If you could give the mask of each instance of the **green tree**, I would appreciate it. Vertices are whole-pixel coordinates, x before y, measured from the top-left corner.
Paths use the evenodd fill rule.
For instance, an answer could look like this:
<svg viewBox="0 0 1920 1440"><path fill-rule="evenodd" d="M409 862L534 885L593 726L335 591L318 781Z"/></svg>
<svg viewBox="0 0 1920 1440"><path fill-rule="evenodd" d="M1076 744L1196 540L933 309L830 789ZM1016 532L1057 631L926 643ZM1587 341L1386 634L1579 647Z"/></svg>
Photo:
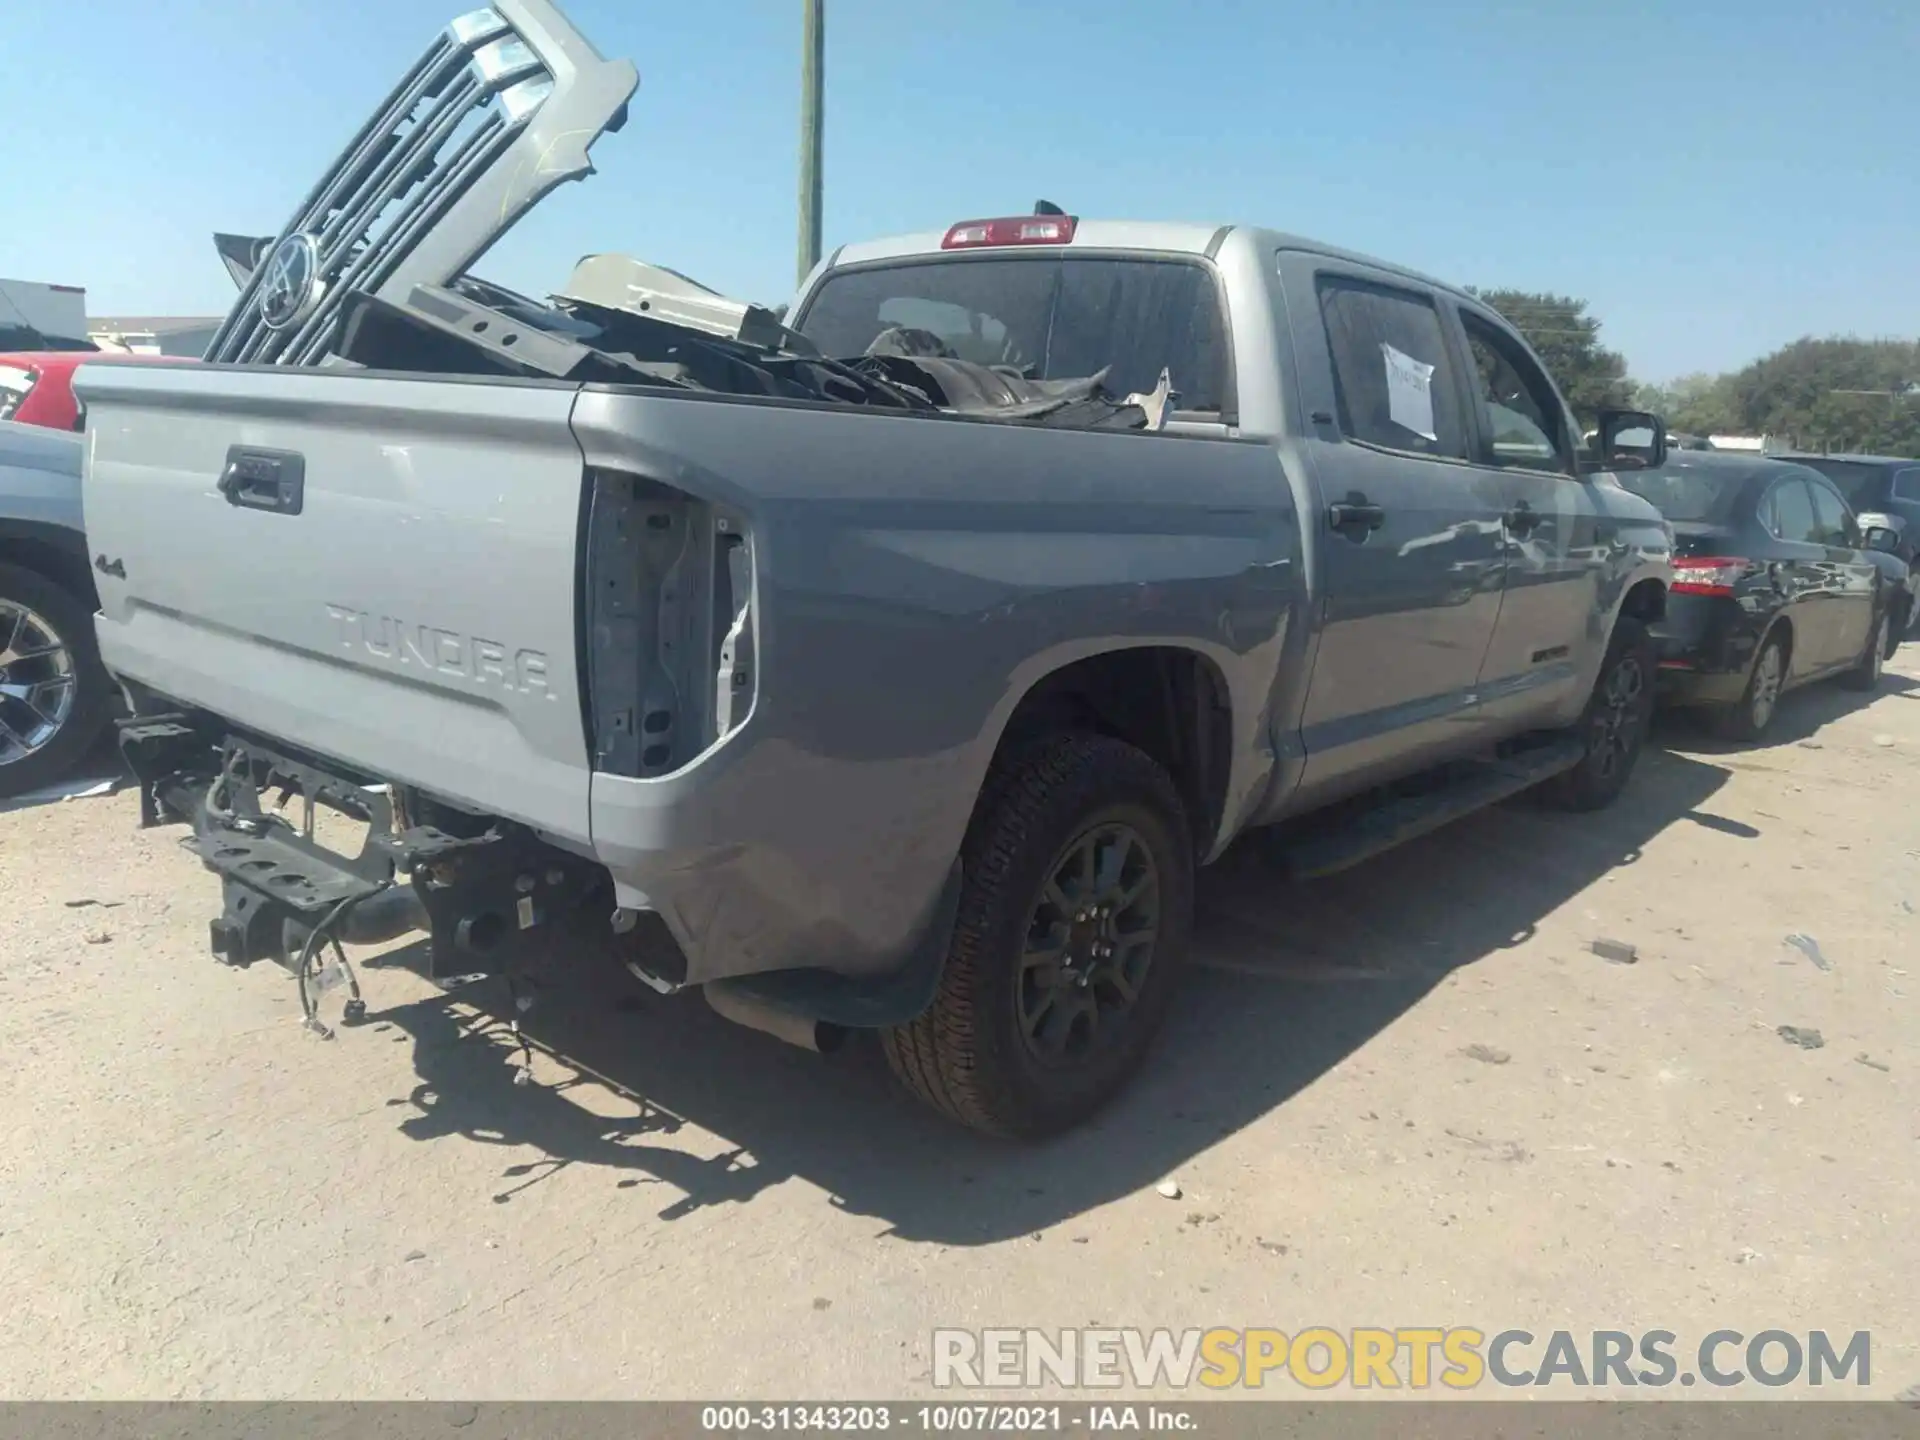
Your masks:
<svg viewBox="0 0 1920 1440"><path fill-rule="evenodd" d="M1745 413L1735 389L1733 376L1696 373L1681 377L1663 386L1641 385L1636 394L1635 405L1659 413L1672 431L1701 436L1743 432L1746 427Z"/></svg>
<svg viewBox="0 0 1920 1440"><path fill-rule="evenodd" d="M1748 431L1786 436L1796 447L1920 455L1920 344L1907 341L1808 337L1795 341L1726 378Z"/></svg>
<svg viewBox="0 0 1920 1440"><path fill-rule="evenodd" d="M1604 347L1599 338L1601 323L1588 313L1586 301L1552 294L1504 290L1475 290L1468 291L1502 315L1523 335L1562 391L1582 427L1594 425L1599 409L1631 405L1635 391L1623 356Z"/></svg>

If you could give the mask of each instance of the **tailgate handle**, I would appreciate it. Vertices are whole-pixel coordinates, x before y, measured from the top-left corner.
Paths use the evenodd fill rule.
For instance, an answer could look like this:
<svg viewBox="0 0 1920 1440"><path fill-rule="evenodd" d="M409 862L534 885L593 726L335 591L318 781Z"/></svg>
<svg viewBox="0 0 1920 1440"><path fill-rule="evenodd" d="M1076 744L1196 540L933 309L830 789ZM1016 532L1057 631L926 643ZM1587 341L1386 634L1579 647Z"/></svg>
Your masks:
<svg viewBox="0 0 1920 1440"><path fill-rule="evenodd" d="M296 516L302 512L304 493L304 457L295 452L239 446L233 446L227 451L226 466L216 486L231 505Z"/></svg>

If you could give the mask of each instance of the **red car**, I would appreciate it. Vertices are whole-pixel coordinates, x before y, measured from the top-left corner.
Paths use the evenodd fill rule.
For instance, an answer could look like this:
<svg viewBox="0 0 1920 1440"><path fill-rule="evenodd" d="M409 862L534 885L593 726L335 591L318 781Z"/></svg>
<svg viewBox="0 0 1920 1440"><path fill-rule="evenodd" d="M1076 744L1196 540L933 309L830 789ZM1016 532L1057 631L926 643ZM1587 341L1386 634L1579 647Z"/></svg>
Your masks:
<svg viewBox="0 0 1920 1440"><path fill-rule="evenodd" d="M182 358L115 351L60 350L0 353L0 420L70 431L82 430L77 402L72 389L73 372L83 363L100 362L178 361Z"/></svg>

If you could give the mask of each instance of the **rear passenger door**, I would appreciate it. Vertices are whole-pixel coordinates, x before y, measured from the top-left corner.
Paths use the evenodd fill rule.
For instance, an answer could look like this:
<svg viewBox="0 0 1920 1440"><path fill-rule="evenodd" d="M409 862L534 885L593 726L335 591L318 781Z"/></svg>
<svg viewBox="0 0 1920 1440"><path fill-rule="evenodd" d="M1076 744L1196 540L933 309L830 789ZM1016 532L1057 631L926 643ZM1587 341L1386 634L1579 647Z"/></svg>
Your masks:
<svg viewBox="0 0 1920 1440"><path fill-rule="evenodd" d="M1321 627L1304 713L1302 800L1382 780L1476 743L1483 731L1474 688L1498 607L1502 567L1500 479L1469 463L1469 432L1458 364L1433 295L1412 281L1295 252L1280 256L1307 429L1305 446L1320 503L1302 522L1312 527Z"/></svg>
<svg viewBox="0 0 1920 1440"><path fill-rule="evenodd" d="M1777 482L1762 500L1759 515L1779 543L1777 560L1770 562L1775 584L1787 599L1787 619L1792 629L1790 676L1798 679L1831 667L1838 649L1830 597L1833 584L1825 546L1821 543L1819 523L1804 471Z"/></svg>
<svg viewBox="0 0 1920 1440"><path fill-rule="evenodd" d="M1831 663L1836 665L1849 663L1864 653L1873 622L1880 570L1858 546L1858 525L1839 491L1823 477L1810 476L1807 483L1813 501L1817 541L1824 549L1830 613Z"/></svg>
<svg viewBox="0 0 1920 1440"><path fill-rule="evenodd" d="M1490 719L1501 727L1527 725L1571 703L1588 646L1606 644L1600 592L1610 537L1597 533L1598 509L1576 468L1576 443L1570 419L1554 385L1517 335L1496 317L1462 304L1455 307L1467 353L1475 463L1495 477L1503 499L1504 592L1492 639L1479 679Z"/></svg>

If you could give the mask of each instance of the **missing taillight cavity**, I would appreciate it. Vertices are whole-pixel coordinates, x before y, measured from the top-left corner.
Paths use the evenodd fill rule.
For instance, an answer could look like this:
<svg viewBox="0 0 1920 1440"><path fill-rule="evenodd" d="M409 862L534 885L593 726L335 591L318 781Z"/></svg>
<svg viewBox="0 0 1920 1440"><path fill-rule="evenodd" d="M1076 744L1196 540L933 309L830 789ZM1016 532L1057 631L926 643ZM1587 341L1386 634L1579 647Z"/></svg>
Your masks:
<svg viewBox="0 0 1920 1440"><path fill-rule="evenodd" d="M1738 557L1683 557L1674 562L1675 579L1671 588L1676 593L1722 596L1731 596L1740 582L1746 578L1753 568L1751 560Z"/></svg>
<svg viewBox="0 0 1920 1440"><path fill-rule="evenodd" d="M1032 244L1053 245L1071 243L1077 227L1077 218L1068 216L1026 216L996 219L965 221L951 227L942 241L942 249L953 249Z"/></svg>

